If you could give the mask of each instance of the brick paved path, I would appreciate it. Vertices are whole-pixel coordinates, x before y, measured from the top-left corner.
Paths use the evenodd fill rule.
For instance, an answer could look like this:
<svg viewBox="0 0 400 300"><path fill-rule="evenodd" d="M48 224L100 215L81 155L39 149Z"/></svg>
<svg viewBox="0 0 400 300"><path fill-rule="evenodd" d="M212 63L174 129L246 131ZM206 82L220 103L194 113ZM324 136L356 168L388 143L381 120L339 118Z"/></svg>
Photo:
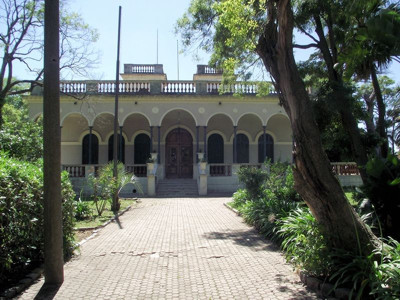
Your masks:
<svg viewBox="0 0 400 300"><path fill-rule="evenodd" d="M53 299L216 299L316 299L315 295L306 291L280 253L272 244L264 240L237 216L223 205L229 198L165 198L163 199L143 199L138 207L124 214L120 219L120 227L115 222L100 231L96 237L83 244L80 256L65 264L65 280ZM22 299L33 299L43 284L43 278L18 298Z"/></svg>

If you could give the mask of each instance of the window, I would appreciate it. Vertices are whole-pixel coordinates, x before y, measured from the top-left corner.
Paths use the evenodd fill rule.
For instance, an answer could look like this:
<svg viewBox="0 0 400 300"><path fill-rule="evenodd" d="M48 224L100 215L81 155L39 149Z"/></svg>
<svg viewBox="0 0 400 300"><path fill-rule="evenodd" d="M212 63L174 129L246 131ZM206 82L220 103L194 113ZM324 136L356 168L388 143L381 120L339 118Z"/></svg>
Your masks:
<svg viewBox="0 0 400 300"><path fill-rule="evenodd" d="M137 164L145 164L147 160L150 156L150 139L148 135L144 134L140 134L135 137L134 144L134 163Z"/></svg>
<svg viewBox="0 0 400 300"><path fill-rule="evenodd" d="M265 148L265 155L264 152L264 134L263 134L259 137L258 142L258 160L259 164L264 162L266 158L269 158L273 163L274 159L274 142L272 136L268 134L265 134L266 147Z"/></svg>
<svg viewBox="0 0 400 300"><path fill-rule="evenodd" d="M122 135L118 134L117 141L117 150L118 148L117 160L123 163L125 163L125 140L123 136L122 137L122 141L120 140L121 136ZM111 135L108 141L108 160L111 161L113 160L113 141L114 135ZM122 148L121 146L122 143Z"/></svg>
<svg viewBox="0 0 400 300"><path fill-rule="evenodd" d="M224 142L222 136L219 134L213 134L209 136L207 144L207 149L208 163L224 163Z"/></svg>
<svg viewBox="0 0 400 300"><path fill-rule="evenodd" d="M90 147L89 143L90 141L90 134L86 134L88 135L85 135L82 141L82 164L98 164L98 160L99 146L98 139L96 135L92 134L91 141L92 145L91 146L91 155L89 155Z"/></svg>
<svg viewBox="0 0 400 300"><path fill-rule="evenodd" d="M238 160L235 162L240 163L249 163L249 141L248 137L244 134L237 134L236 138L237 140L236 144L237 154L236 159ZM235 144L235 139L234 142Z"/></svg>

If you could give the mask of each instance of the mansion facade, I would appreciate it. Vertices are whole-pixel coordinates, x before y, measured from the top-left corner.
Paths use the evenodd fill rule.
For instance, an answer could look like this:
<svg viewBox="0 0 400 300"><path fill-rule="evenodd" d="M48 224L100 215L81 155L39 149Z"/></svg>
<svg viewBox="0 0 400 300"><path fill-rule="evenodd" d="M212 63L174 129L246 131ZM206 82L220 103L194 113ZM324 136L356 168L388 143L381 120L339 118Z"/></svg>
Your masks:
<svg viewBox="0 0 400 300"><path fill-rule="evenodd" d="M118 134L118 160L124 163L126 170L135 174L142 186L144 193L152 196L157 195L158 184L162 181L186 178L197 182L198 192L201 196L211 192L234 192L238 187L236 169L245 166L255 166L260 167L267 157L273 161L292 161L292 133L289 120L273 90L266 96L257 96L258 84L240 82L227 86L221 85L222 74L214 69L204 65L198 65L192 81L168 81L162 65L147 65L125 64L119 87ZM116 86L115 81L69 81L60 83L61 95L61 152L63 169L67 170L76 188L82 187L89 173L113 159L113 147L115 90ZM30 117L34 119L40 116L43 110L42 88L36 87L29 98Z"/></svg>

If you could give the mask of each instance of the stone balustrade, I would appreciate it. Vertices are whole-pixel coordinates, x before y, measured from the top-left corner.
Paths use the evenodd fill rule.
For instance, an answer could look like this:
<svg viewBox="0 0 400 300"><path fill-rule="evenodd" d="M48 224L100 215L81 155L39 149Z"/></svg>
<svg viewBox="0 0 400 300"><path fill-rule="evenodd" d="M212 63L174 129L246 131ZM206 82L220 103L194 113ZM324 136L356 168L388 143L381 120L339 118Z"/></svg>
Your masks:
<svg viewBox="0 0 400 300"><path fill-rule="evenodd" d="M209 172L210 176L232 176L232 165L228 164L210 164L209 167Z"/></svg>
<svg viewBox="0 0 400 300"><path fill-rule="evenodd" d="M170 95L212 95L216 96L221 95L242 94L248 96L255 96L260 90L258 83L254 82L239 82L228 85L224 85L220 82L198 81L176 81L144 80L121 80L119 84L119 93L123 95L133 95L137 94L144 95L148 94L155 95L169 94ZM111 80L89 81L60 81L60 92L64 95L78 96L93 95L110 95L115 93L116 85L115 81ZM43 87L37 86L32 90L32 95L43 95ZM270 91L271 95L276 94L271 84Z"/></svg>

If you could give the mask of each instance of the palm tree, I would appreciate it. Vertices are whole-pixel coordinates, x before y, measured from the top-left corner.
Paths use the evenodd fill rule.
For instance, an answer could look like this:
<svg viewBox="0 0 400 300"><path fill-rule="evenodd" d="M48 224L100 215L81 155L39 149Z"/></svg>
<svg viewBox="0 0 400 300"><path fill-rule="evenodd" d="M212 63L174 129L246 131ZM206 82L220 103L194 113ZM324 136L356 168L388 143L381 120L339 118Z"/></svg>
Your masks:
<svg viewBox="0 0 400 300"><path fill-rule="evenodd" d="M351 37L352 41L346 44L350 45L342 59L346 61L347 68L346 72L349 77L355 74L362 79L370 78L373 86L376 103L378 110L378 116L376 130L381 138L380 153L380 157L387 157L389 146L386 128L386 108L377 74L379 70L386 69L392 61L399 61L400 51L400 9L397 5L391 4L387 7L382 3L372 7L369 12L363 14L365 17L358 19L359 26L355 34L355 42L353 37Z"/></svg>

